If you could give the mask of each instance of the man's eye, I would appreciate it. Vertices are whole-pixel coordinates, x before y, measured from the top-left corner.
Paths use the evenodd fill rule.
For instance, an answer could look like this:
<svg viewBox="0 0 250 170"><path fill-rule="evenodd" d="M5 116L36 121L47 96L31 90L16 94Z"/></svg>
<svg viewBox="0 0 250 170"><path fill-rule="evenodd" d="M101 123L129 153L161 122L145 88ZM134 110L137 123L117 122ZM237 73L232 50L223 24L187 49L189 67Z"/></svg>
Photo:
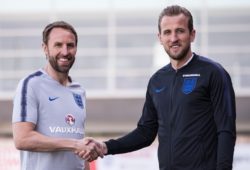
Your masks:
<svg viewBox="0 0 250 170"><path fill-rule="evenodd" d="M182 29L177 29L176 33L177 32L178 33L182 33L186 31Z"/></svg>
<svg viewBox="0 0 250 170"><path fill-rule="evenodd" d="M55 44L55 47L61 47L61 44Z"/></svg>
<svg viewBox="0 0 250 170"><path fill-rule="evenodd" d="M164 33L163 31L164 35L168 35L172 32L168 31L164 31Z"/></svg>
<svg viewBox="0 0 250 170"><path fill-rule="evenodd" d="M71 43L73 44L69 44L67 45L68 47L69 48L74 48L75 46L75 44Z"/></svg>

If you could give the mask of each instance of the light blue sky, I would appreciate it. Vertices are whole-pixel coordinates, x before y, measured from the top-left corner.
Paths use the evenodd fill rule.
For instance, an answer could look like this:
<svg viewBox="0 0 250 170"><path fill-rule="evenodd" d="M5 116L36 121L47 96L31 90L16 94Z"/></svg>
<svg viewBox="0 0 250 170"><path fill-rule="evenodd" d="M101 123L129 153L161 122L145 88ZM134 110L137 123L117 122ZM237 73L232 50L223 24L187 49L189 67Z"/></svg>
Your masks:
<svg viewBox="0 0 250 170"><path fill-rule="evenodd" d="M0 13L18 12L22 11L23 12L36 12L47 11L53 9L60 11L65 11L98 10L107 10L112 4L115 9L161 9L166 6L172 4L177 4L182 5L188 7L200 7L205 4L214 8L223 6L224 7L229 7L231 8L239 6L246 6L250 7L250 0L0 0Z"/></svg>

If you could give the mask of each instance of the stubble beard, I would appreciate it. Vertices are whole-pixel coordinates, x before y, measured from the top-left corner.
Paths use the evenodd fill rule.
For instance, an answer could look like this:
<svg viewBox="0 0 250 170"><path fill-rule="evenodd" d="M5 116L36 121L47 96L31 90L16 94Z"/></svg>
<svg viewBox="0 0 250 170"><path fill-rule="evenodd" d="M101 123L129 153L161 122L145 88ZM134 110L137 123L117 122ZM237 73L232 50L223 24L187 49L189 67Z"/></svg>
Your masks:
<svg viewBox="0 0 250 170"><path fill-rule="evenodd" d="M48 56L48 59L50 64L54 70L60 73L68 74L69 72L69 71L73 65L75 60L76 59L72 56L66 58L70 58L70 64L67 66L61 66L56 62L59 60L59 56L54 56L56 57L50 56Z"/></svg>
<svg viewBox="0 0 250 170"><path fill-rule="evenodd" d="M178 61L182 60L187 57L187 55L191 47L191 45L188 45L187 47L183 49L180 53L174 54L170 52L170 50L165 49L165 50L171 59Z"/></svg>

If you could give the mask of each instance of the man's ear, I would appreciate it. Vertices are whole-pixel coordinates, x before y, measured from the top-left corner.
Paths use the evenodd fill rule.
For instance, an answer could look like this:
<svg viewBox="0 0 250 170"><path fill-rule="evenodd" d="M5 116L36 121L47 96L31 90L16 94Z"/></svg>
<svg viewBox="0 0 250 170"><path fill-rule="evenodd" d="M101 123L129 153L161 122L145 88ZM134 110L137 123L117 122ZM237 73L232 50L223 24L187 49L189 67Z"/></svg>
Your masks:
<svg viewBox="0 0 250 170"><path fill-rule="evenodd" d="M42 43L42 47L44 52L46 56L47 59L48 53L48 46L44 43Z"/></svg>
<svg viewBox="0 0 250 170"><path fill-rule="evenodd" d="M191 42L194 42L196 34L196 30L194 28L191 32Z"/></svg>
<svg viewBox="0 0 250 170"><path fill-rule="evenodd" d="M157 34L160 44L164 44L162 43L161 34L160 33Z"/></svg>

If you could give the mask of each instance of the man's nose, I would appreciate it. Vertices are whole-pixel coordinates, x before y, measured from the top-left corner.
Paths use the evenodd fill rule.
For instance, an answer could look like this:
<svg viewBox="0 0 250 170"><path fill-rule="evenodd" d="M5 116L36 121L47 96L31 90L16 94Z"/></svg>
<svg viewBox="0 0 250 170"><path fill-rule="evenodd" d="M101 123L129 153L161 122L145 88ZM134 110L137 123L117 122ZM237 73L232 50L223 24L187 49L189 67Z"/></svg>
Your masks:
<svg viewBox="0 0 250 170"><path fill-rule="evenodd" d="M171 42L176 42L178 39L178 37L176 33L172 33L170 38Z"/></svg>
<svg viewBox="0 0 250 170"><path fill-rule="evenodd" d="M67 46L65 45L63 45L61 49L61 54L64 55L68 55L68 53L69 51Z"/></svg>

